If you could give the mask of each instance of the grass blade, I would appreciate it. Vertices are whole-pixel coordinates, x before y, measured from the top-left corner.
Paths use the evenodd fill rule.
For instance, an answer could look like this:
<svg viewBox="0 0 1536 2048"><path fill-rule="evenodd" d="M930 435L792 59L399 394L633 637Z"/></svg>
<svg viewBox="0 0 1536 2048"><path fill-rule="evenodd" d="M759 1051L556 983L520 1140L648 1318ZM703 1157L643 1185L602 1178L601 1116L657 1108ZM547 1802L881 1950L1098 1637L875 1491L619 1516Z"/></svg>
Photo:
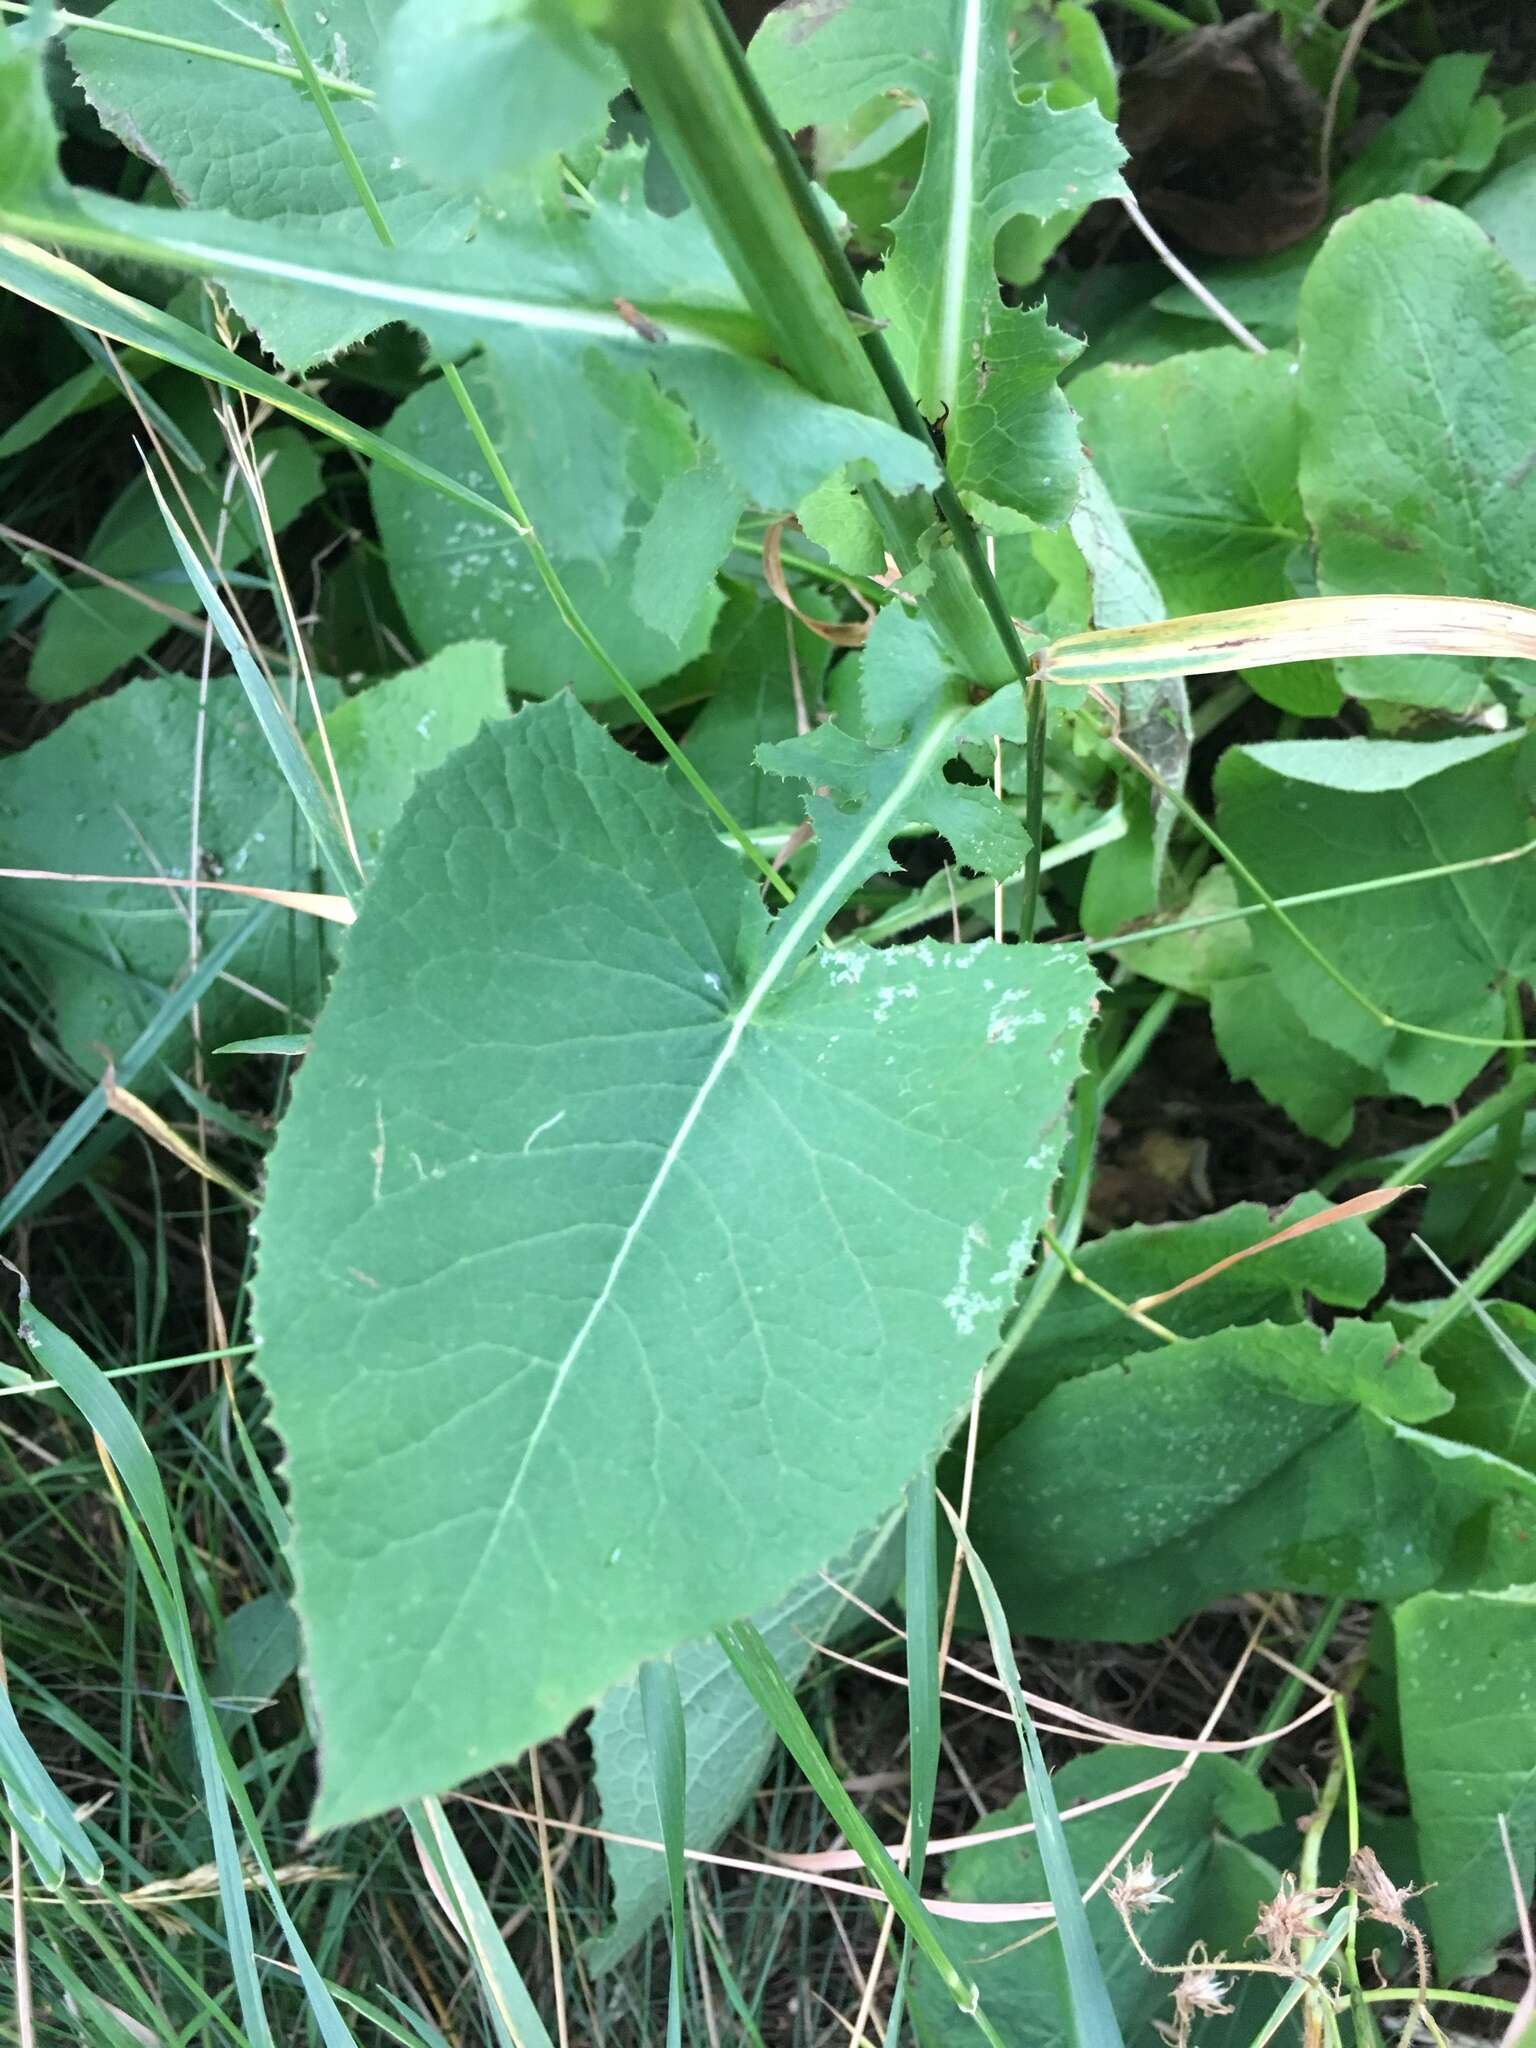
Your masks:
<svg viewBox="0 0 1536 2048"><path fill-rule="evenodd" d="M522 533L520 524L505 507L336 413L303 390L241 358L188 323L112 287L72 263L21 238L0 233L0 285L86 331L99 332L175 366L279 409L360 457L375 462L454 501L480 517Z"/></svg>
<svg viewBox="0 0 1536 2048"><path fill-rule="evenodd" d="M906 1869L914 1887L921 1891L938 1778L941 1733L940 1610L937 1563L936 1494L931 1468L916 1477L908 1488L905 1533L905 1574L906 1648L909 1737L909 1852ZM910 1932L904 1930L900 1962L886 2025L885 2040L890 2048L899 2042L914 1953Z"/></svg>
<svg viewBox="0 0 1536 2048"><path fill-rule="evenodd" d="M1027 1792L1065 1964L1076 2048L1123 2048L1122 2037L1093 1938L1041 1747L1024 1695L1006 1619L994 1585L962 1526L945 1502L956 1540L962 1548L984 1618L996 1670L1003 1681L1018 1730Z"/></svg>
<svg viewBox="0 0 1536 2048"><path fill-rule="evenodd" d="M158 508L187 575L238 676L263 735L315 839L316 845L339 890L350 902L355 896L362 872L346 842L340 822L290 716L250 654L235 623L171 511L153 469L146 465L146 475Z"/></svg>
<svg viewBox="0 0 1536 2048"><path fill-rule="evenodd" d="M66 1861L86 1883L99 1884L103 1877L102 1861L74 1814L73 1809L53 1781L22 1729L0 1672L0 1787L11 1822L27 1849L42 1882L55 1889L62 1885Z"/></svg>
<svg viewBox="0 0 1536 2048"><path fill-rule="evenodd" d="M515 2048L554 2048L479 1886L439 1801L428 1798L405 1809L417 1843L451 1905L499 2034Z"/></svg>
<svg viewBox="0 0 1536 2048"><path fill-rule="evenodd" d="M8 1261L3 1261L21 1283L20 1335L36 1361L64 1392L95 1433L134 1557L147 1589L185 1702L213 1847L221 1906L244 2030L254 2048L276 2048L265 2013L241 1856L231 1816L237 1817L265 1886L269 1905L282 1930L326 2048L356 2048L355 2041L290 1916L239 1771L232 1760L199 1670L168 1503L155 1463L134 1418L110 1382L83 1350L33 1306L25 1277Z"/></svg>
<svg viewBox="0 0 1536 2048"><path fill-rule="evenodd" d="M963 2013L972 2018L985 2040L995 2048L1005 2048L1001 2038L980 2008L980 1988L958 1970L943 1946L933 1920L914 1886L898 1866L847 1792L757 1629L749 1620L717 1630L717 1639L760 1708L764 1711L815 1792Z"/></svg>

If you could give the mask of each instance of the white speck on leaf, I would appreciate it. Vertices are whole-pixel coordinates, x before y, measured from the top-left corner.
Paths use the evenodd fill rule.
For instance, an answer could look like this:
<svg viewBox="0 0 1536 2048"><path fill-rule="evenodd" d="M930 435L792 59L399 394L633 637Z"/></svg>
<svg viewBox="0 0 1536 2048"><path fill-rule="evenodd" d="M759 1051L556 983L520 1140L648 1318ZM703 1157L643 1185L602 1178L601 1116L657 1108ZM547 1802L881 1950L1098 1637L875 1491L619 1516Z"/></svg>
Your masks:
<svg viewBox="0 0 1536 2048"><path fill-rule="evenodd" d="M959 1265L955 1282L943 1304L958 1334L964 1338L971 1337L981 1317L998 1312L1004 1305L1002 1298L984 1295L972 1282L972 1267L976 1249L986 1245L986 1236L980 1226L974 1223L967 1226L962 1239Z"/></svg>

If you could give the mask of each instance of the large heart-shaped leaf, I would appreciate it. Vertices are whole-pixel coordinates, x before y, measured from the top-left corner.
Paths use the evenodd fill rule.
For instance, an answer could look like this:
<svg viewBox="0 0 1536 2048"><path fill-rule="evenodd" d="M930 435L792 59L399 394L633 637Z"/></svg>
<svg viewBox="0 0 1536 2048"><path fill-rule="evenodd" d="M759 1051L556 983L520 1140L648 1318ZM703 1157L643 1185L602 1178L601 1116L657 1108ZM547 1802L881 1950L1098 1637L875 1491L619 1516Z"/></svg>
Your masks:
<svg viewBox="0 0 1536 2048"><path fill-rule="evenodd" d="M698 810L563 697L486 731L427 784L386 846L277 1145L261 1235L261 1365L290 1454L299 1601L324 1752L320 1818L327 1823L442 1787L547 1735L641 1660L772 1600L881 1513L958 1411L1031 1254L1094 983L1080 954L1019 946L806 949L952 741L960 709L926 723L901 774L776 922Z"/></svg>

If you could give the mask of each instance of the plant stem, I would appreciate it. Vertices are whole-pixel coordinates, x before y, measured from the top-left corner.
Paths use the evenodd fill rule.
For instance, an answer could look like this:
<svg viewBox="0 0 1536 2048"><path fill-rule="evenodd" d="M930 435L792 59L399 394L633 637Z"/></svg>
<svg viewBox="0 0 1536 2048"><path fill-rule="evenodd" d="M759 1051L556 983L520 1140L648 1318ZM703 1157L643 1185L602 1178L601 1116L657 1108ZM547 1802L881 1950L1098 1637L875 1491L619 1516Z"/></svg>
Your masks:
<svg viewBox="0 0 1536 2048"><path fill-rule="evenodd" d="M1523 1130L1525 1106L1536 1092L1536 1065L1522 1063L1515 1077L1406 1158L1396 1154L1348 1162L1332 1171L1318 1183L1319 1192L1329 1197L1338 1186L1354 1179L1373 1179L1385 1172L1384 1186L1412 1186L1460 1152L1491 1125L1507 1117L1518 1117Z"/></svg>
<svg viewBox="0 0 1536 2048"><path fill-rule="evenodd" d="M687 189L786 365L818 396L894 422L931 447L932 437L790 145L774 117L716 0L644 0L644 4L613 5L600 30L621 51L635 88ZM1046 703L969 515L942 467L933 495L946 542L930 557L929 613L948 652L965 678L994 688L1016 677L1030 705L1025 822L1032 839L1024 874L1021 936L1031 935L1039 890ZM909 570L929 530L927 510L870 485L864 494L897 564Z"/></svg>
<svg viewBox="0 0 1536 2048"><path fill-rule="evenodd" d="M1459 1317L1469 1305L1487 1293L1536 1241L1536 1198L1533 1198L1457 1291L1436 1310L1403 1347L1405 1351L1420 1357Z"/></svg>
<svg viewBox="0 0 1536 2048"><path fill-rule="evenodd" d="M495 444L456 364L446 363L442 374L514 519L518 522L521 540L563 623L652 735L680 773L766 881L785 902L793 900L793 889L737 822L581 616L526 511ZM385 247L395 247L392 233L291 15L288 0L272 0L274 11L304 83L377 238Z"/></svg>
<svg viewBox="0 0 1536 2048"><path fill-rule="evenodd" d="M804 231L845 314L856 320L860 347L875 372L892 415L909 434L931 442L932 436L879 325L874 322L844 248L836 237L799 160L772 111L717 0L702 0L723 56L752 121L779 174ZM1023 686L1028 707L1025 823L1031 842L1024 871L1019 938L1032 939L1039 888L1046 730L1045 688L1028 660L975 526L941 462L941 475L933 499L1012 669Z"/></svg>
<svg viewBox="0 0 1536 2048"><path fill-rule="evenodd" d="M1298 1672L1310 1674L1320 1660L1337 1629L1346 1604L1341 1596L1330 1601L1321 1614L1303 1649L1294 1661ZM1268 1735L1284 1726L1292 1718L1303 1688L1301 1676L1289 1675L1274 1697L1261 1725L1260 1735ZM1261 1744L1254 1747L1244 1759L1243 1768L1255 1776L1261 1768L1268 1746Z"/></svg>

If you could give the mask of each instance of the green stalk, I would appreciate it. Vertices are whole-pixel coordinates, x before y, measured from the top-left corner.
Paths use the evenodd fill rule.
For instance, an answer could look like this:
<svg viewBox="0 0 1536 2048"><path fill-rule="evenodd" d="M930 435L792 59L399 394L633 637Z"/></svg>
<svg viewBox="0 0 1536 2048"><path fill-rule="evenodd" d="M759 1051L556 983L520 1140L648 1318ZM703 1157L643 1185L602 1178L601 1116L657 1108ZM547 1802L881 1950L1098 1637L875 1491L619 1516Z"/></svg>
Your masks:
<svg viewBox="0 0 1536 2048"><path fill-rule="evenodd" d="M1330 1197L1337 1186L1351 1179L1371 1179L1385 1173L1384 1186L1409 1186L1421 1181L1463 1150L1488 1127L1510 1114L1518 1114L1523 1126L1525 1106L1536 1092L1536 1066L1522 1064L1517 1077L1407 1157L1395 1154L1346 1163L1319 1182L1319 1191Z"/></svg>
<svg viewBox="0 0 1536 2048"><path fill-rule="evenodd" d="M591 658L601 667L619 694L770 887L787 903L794 891L737 822L587 624L574 603L524 507L493 440L456 364L444 364L443 376L519 529L525 548L563 623ZM272 0L273 8L305 86L377 238L386 247L395 247L391 231L303 40L294 25L287 0Z"/></svg>
<svg viewBox="0 0 1536 2048"><path fill-rule="evenodd" d="M1275 1696L1261 1724L1260 1735L1271 1736L1292 1718L1303 1689L1303 1674L1310 1675L1327 1649L1339 1625L1346 1603L1341 1596L1330 1601L1321 1613L1305 1646L1295 1661L1293 1670ZM1255 1776L1259 1774L1268 1755L1268 1743L1254 1746L1244 1759L1242 1768Z"/></svg>
<svg viewBox="0 0 1536 2048"><path fill-rule="evenodd" d="M855 325L860 344L896 420L914 439L931 440L930 432L878 323L874 322L842 243L836 237L799 160L772 111L718 0L702 0L724 60L842 309ZM1027 705L1025 825L1031 841L1024 868L1019 937L1027 943L1033 936L1039 891L1046 737L1045 687L1025 653L976 528L941 462L941 476L933 498L961 560L973 591L981 601L1014 674L1023 686Z"/></svg>
<svg viewBox="0 0 1536 2048"><path fill-rule="evenodd" d="M866 309L841 295L823 257L830 238L815 225L816 201L772 117L759 121L754 81L728 31L718 31L703 0L612 0L595 28L617 48L668 155L747 299L772 337L778 356L806 387L830 402L895 422L930 443L926 427L898 377L896 404L878 371L889 354ZM986 568L974 530L966 519L933 558L928 610L948 651L966 678L994 687L1028 671L1000 596L1007 638L974 583L967 542ZM898 566L910 570L931 524L928 507L866 485L865 497Z"/></svg>
<svg viewBox="0 0 1536 2048"><path fill-rule="evenodd" d="M1470 1252L1487 1241L1519 1180L1525 1119L1523 1105L1516 1100L1501 1117L1487 1178L1476 1202L1459 1235L1459 1244ZM1519 978L1511 975L1504 988L1505 1032L1517 1037L1524 1028ZM1527 1062L1523 1050L1511 1047L1505 1051L1506 1088L1513 1088L1526 1070Z"/></svg>
<svg viewBox="0 0 1536 2048"><path fill-rule="evenodd" d="M1405 1345L1403 1350L1421 1357L1459 1317L1465 1310L1494 1287L1536 1241L1536 1198L1533 1198L1457 1291L1436 1310Z"/></svg>

